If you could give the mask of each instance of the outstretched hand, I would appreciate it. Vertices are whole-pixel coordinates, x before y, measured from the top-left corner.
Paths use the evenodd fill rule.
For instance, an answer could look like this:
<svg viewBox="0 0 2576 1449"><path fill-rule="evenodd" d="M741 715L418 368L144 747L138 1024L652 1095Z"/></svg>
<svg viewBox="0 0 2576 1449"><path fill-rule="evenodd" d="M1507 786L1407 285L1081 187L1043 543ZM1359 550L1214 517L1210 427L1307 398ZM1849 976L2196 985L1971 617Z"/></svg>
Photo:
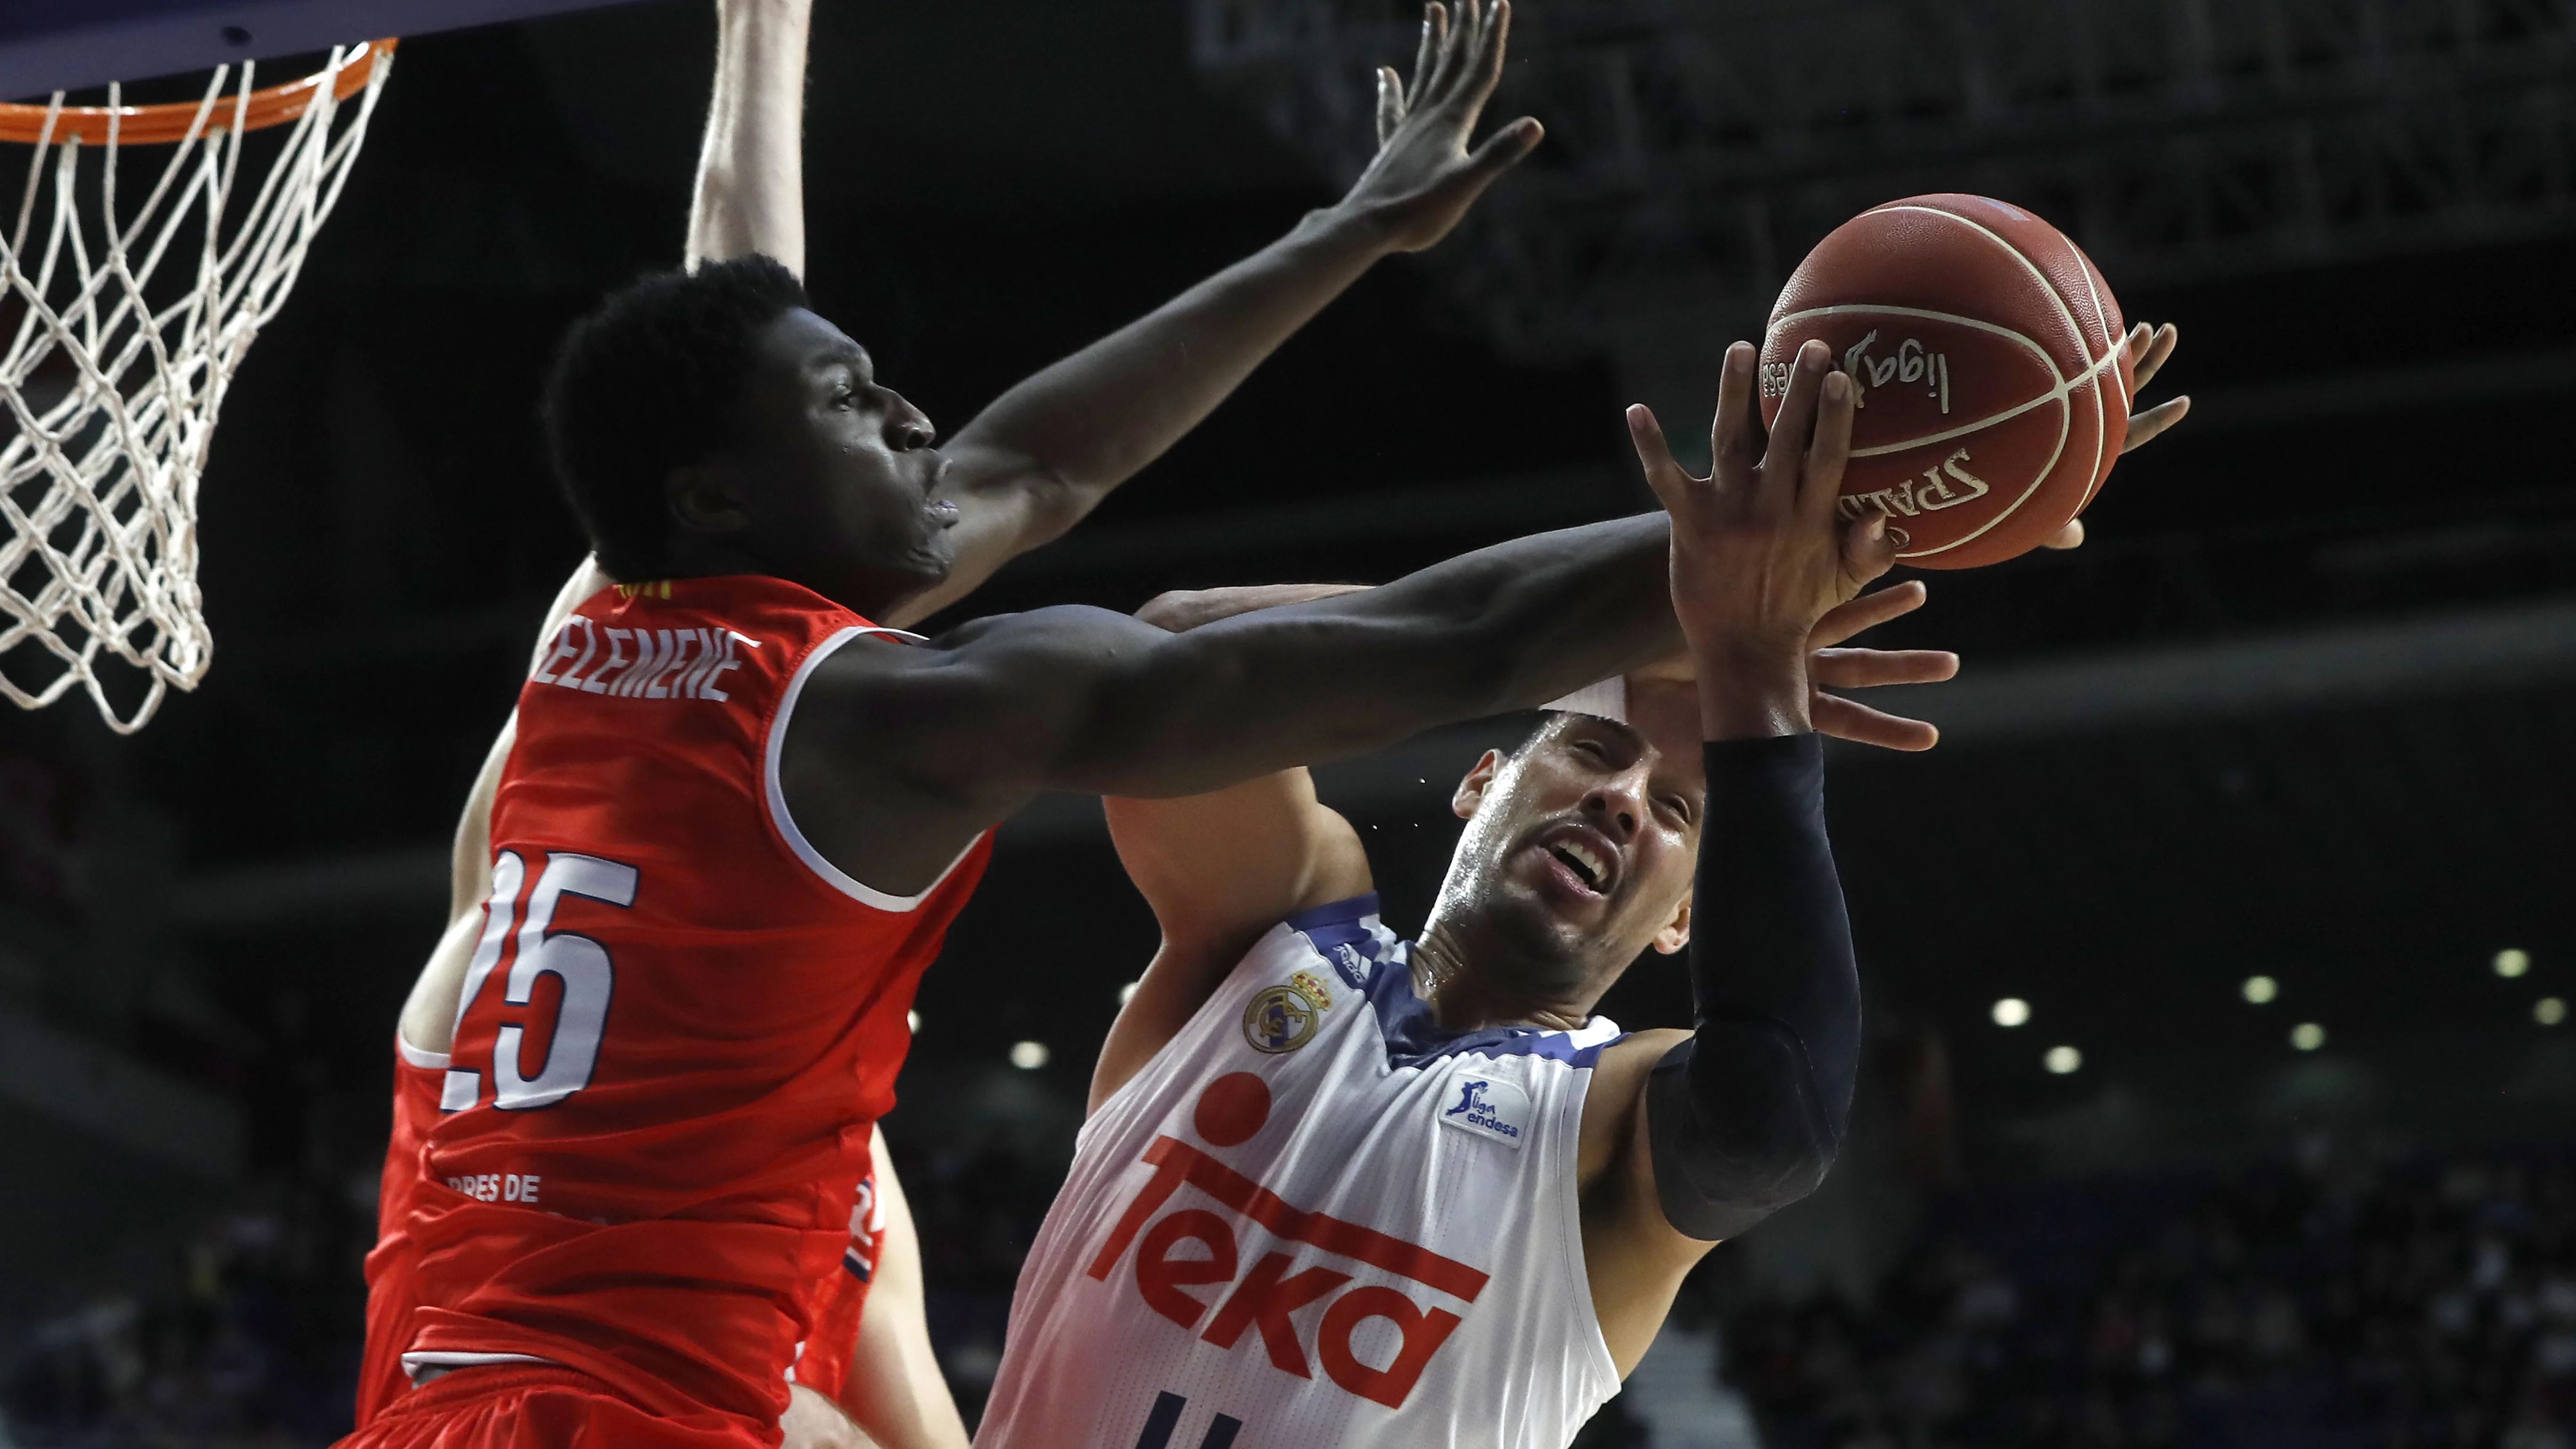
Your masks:
<svg viewBox="0 0 2576 1449"><path fill-rule="evenodd" d="M1536 147L1543 133L1538 121L1525 116L1499 129L1471 152L1467 145L1482 110L1500 79L1510 21L1509 1L1460 0L1454 13L1441 2L1427 5L1411 86L1391 67L1378 68L1376 117L1379 150L1341 205L1379 220L1390 251L1417 251L1433 246L1450 232L1484 190Z"/></svg>
<svg viewBox="0 0 2576 1449"><path fill-rule="evenodd" d="M1780 411L1764 444L1754 414L1755 350L1739 342L1726 355L1712 435L1712 474L1697 478L1675 462L1653 413L1640 404L1627 413L1633 440L1647 480L1671 517L1671 584L1674 607L1698 675L1704 725L1711 739L1798 732L1812 727L1807 652L1816 624L1892 566L1895 550L1880 512L1847 522L1837 519L1841 479L1849 454L1855 392L1822 343L1811 341L1800 348Z"/></svg>
<svg viewBox="0 0 2576 1449"><path fill-rule="evenodd" d="M1840 646L1853 637L1921 607L1929 595L1923 582L1911 580L1861 595L1826 612L1808 636L1809 713L1816 732L1859 744L1911 752L1927 750L1938 744L1939 730L1929 722L1892 714L1826 691L1943 682L1957 675L1959 656L1945 650L1891 650ZM1685 652L1632 672L1629 679L1639 683L1691 683L1697 675L1691 659Z"/></svg>
<svg viewBox="0 0 2576 1449"><path fill-rule="evenodd" d="M2154 326L2142 322L2132 327L2123 341L2131 356L2132 398L2143 392L2172 355L2178 343L2178 328L2170 323ZM2191 399L2185 394L2130 415L2122 451L2123 456L2154 440L2188 415ZM2071 549L2082 545L2086 536L2085 525L2077 518L2041 545L2052 549Z"/></svg>

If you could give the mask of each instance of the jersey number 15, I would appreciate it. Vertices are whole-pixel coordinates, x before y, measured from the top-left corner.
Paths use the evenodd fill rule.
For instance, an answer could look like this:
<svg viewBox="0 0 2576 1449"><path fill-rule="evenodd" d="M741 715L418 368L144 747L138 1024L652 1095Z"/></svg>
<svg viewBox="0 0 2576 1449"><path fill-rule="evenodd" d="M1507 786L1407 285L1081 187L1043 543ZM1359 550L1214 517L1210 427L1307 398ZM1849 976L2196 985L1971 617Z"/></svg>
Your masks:
<svg viewBox="0 0 2576 1449"><path fill-rule="evenodd" d="M513 1021L498 1028L492 1057L493 1105L506 1111L549 1107L589 1085L614 987L614 967L606 948L589 937L550 929L560 899L568 894L625 909L633 904L640 872L631 865L572 852L550 852L525 906L524 919L514 920L527 866L516 852L504 850L496 858L484 929L469 965L458 1007L458 1031L497 964L514 925L518 936L515 959L505 982L504 1006L529 1007L538 977L553 974L563 988L557 1020L544 1062L533 1076L521 1075L525 1027ZM481 1073L452 1065L443 1084L441 1110L453 1113L482 1102Z"/></svg>

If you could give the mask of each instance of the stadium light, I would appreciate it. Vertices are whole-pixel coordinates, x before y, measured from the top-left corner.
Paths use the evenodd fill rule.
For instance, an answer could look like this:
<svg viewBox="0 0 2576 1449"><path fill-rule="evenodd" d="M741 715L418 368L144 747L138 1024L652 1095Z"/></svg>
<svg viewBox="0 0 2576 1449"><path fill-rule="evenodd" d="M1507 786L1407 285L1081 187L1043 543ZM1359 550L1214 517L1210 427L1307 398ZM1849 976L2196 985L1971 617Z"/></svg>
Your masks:
<svg viewBox="0 0 2576 1449"><path fill-rule="evenodd" d="M921 1019L917 1010L908 1010L906 1016L908 1031L916 1035L920 1032L921 1025Z"/></svg>
<svg viewBox="0 0 2576 1449"><path fill-rule="evenodd" d="M1118 1002L1122 1007L1129 1003L1139 988L1141 981L1129 981L1120 987L1117 994Z"/></svg>
<svg viewBox="0 0 2576 1449"><path fill-rule="evenodd" d="M2071 1074L2082 1066L2082 1053L2072 1045L2059 1045L2050 1048L2044 1057L2044 1065L2049 1072L2060 1075Z"/></svg>
<svg viewBox="0 0 2576 1449"><path fill-rule="evenodd" d="M1991 1009L1992 1020L1999 1026L2007 1028L2019 1027L2030 1019L2031 1009L2026 1000L2014 996L1996 1000Z"/></svg>
<svg viewBox="0 0 2576 1449"><path fill-rule="evenodd" d="M2541 1026L2556 1026L2565 1020L2567 1013L2567 1004L2563 998L2553 996L2541 998L2533 1007L2533 1018Z"/></svg>
<svg viewBox="0 0 2576 1449"><path fill-rule="evenodd" d="M2242 998L2250 1004L2261 1005L2269 1003L2277 997L2279 988L2276 979L2267 975L2255 975L2245 979L2241 987Z"/></svg>
<svg viewBox="0 0 2576 1449"><path fill-rule="evenodd" d="M2302 1022L2295 1026L2290 1033L2290 1043L2297 1050L2304 1052L2315 1051L2323 1045L2326 1039L2326 1032L2322 1025L2312 1022Z"/></svg>
<svg viewBox="0 0 2576 1449"><path fill-rule="evenodd" d="M1051 1058L1050 1049L1043 1043L1032 1040L1024 1040L1016 1043L1010 1048L1009 1059L1013 1066L1023 1070L1036 1070L1045 1066Z"/></svg>
<svg viewBox="0 0 2576 1449"><path fill-rule="evenodd" d="M2493 969L2498 976L2509 979L2522 977L2530 970L2531 958L2527 951L2517 948L2507 948L2497 952L2493 959Z"/></svg>

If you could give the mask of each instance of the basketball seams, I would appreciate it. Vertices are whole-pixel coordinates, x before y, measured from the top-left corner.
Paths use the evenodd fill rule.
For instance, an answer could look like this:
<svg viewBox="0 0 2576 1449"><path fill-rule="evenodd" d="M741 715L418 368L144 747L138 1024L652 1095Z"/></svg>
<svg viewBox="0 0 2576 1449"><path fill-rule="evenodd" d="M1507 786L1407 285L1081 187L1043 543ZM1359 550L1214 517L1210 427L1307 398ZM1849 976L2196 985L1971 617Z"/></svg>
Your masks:
<svg viewBox="0 0 2576 1449"><path fill-rule="evenodd" d="M2033 248L1968 212L1950 207L1950 197L1924 197L1892 202L1861 214L1920 213L1950 221L2009 256L2021 275L2038 282L2080 360L2072 371L2032 335L1973 316L1932 309L1851 302L1799 309L1773 321L1769 341L1811 318L1858 315L1930 321L2009 341L2040 357L2053 383L2039 395L1986 416L1919 437L1852 450L1854 462L1922 451L1957 439L1999 434L2025 414L2048 403L2059 404L2056 435L2042 465L2031 471L2007 467L2005 478L2019 472L2028 482L1968 532L1935 547L1899 551L1899 558L1928 562L1966 549L1971 558L1951 568L1991 559L1973 546L2022 513L2039 493L2059 484L2058 469L2071 466L2079 390L2088 391L2094 418L2093 454L2072 512L2079 514L2100 490L2113 452L2109 428L2114 408L2129 401L2125 377L2122 404L2111 403L2102 374L2117 370L2126 355L2125 336L2114 332L2105 283L2079 247L2036 219ZM2096 326L2088 329L2073 286L2039 264L2038 255L2053 246L2051 267L2073 258ZM2038 321L2027 303L1987 302L2019 313L2012 321ZM2007 452L2020 453L2032 440L2023 428ZM2009 288L2013 270L2008 266L1988 284ZM1936 239L1918 234L1918 245L1946 251ZM1958 256L1957 265L1980 271L1972 257Z"/></svg>
<svg viewBox="0 0 2576 1449"><path fill-rule="evenodd" d="M2064 376L2046 349L2025 334L1979 319L1958 314L1918 308L1861 304L1835 304L1805 309L1774 320L1766 333L1766 343L1776 338L1780 331L1809 318L1863 313L1874 316L1891 316L1955 324L2014 342L2032 353L2058 382L2056 386L2004 410L1976 419L1934 436L1852 450L1851 457L1868 457L1955 437L2016 417L2067 391Z"/></svg>
<svg viewBox="0 0 2576 1449"><path fill-rule="evenodd" d="M2077 343L2078 350L2088 364L2095 361L2092 347L2066 298L2029 255L2012 242L1972 218L1943 208L1911 203L1891 203L1863 215L1910 211L1943 218L1967 228L2001 248L2040 285Z"/></svg>
<svg viewBox="0 0 2576 1449"><path fill-rule="evenodd" d="M2097 318L2105 328L2105 335L2116 353L2125 350L2126 339L2125 325L2119 338L2111 339L2107 310L2101 302L2101 288L2108 284L2100 280L2087 254L2077 247L2075 253L2082 269ZM2095 469L2083 499L2078 505L2079 516L2107 480L2108 469L2103 466L2098 445ZM2135 401L2124 378L2122 408L2127 409ZM2107 417L2105 417L2103 439L2107 446ZM2100 390L2097 382L2097 398Z"/></svg>
<svg viewBox="0 0 2576 1449"><path fill-rule="evenodd" d="M1925 558L1953 551L1981 537L2015 516L2048 480L2064 454L2067 439L2072 430L2073 406L2062 394L2051 399L2063 405L2057 437L2047 462L2035 471L2028 486L2009 506L1999 509L1982 526L1942 546L1911 552L1900 552L1897 556L1904 559Z"/></svg>
<svg viewBox="0 0 2576 1449"><path fill-rule="evenodd" d="M2093 346L2064 293L2021 247L1973 218L1941 206L1916 203L1898 203L1872 209L1876 212L1910 211L1948 219L1989 240L2010 256L2037 282L2067 326L2088 366L2074 379L2060 377L2068 393L2079 380L2091 381L2092 403L2096 414L2095 451L2083 496L2076 505L2078 513L2088 503L2100 480L2102 447L2107 439L2107 423L2098 373L2106 360L2116 365L2119 350L2107 341L2107 318L2103 318L2107 344L2102 358L2095 358ZM2072 402L2062 419L2059 440L2050 461L2031 486L2011 507L1999 511L1986 525L1942 549L1926 551L1925 555L1952 550L1992 529L2004 519L2015 516L2062 459L2067 433L2072 430Z"/></svg>

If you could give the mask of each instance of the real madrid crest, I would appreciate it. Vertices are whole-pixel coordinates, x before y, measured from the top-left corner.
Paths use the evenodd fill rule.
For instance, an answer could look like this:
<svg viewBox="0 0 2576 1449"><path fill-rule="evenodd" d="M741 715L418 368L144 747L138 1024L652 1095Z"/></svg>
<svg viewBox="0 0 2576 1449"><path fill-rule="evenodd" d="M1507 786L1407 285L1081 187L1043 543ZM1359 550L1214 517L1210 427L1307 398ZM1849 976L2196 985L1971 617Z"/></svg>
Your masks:
<svg viewBox="0 0 2576 1449"><path fill-rule="evenodd" d="M1294 982L1262 988L1249 1000L1243 1016L1243 1032L1248 1043L1258 1051L1274 1054L1293 1052L1312 1039L1326 1007Z"/></svg>

